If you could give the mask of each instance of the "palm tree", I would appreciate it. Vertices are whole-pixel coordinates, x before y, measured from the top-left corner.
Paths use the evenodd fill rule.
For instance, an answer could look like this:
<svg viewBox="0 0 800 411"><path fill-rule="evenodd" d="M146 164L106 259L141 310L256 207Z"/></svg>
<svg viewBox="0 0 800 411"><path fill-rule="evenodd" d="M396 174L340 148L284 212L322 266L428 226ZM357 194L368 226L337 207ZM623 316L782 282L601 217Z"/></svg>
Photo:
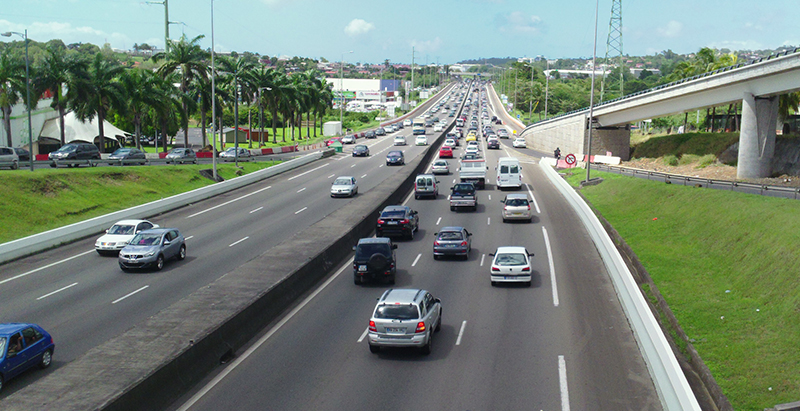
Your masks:
<svg viewBox="0 0 800 411"><path fill-rule="evenodd" d="M70 108L74 110L76 117L82 121L91 121L96 116L98 120L98 147L101 153L104 152L105 141L104 126L104 121L109 110L115 108L124 113L124 90L122 85L117 78L126 68L115 61L106 59L102 53L97 53L86 69L81 71L70 88L67 95Z"/></svg>
<svg viewBox="0 0 800 411"><path fill-rule="evenodd" d="M60 136L61 144L65 145L65 130L64 117L66 113L68 102L64 93L64 87L74 82L74 76L78 73L84 72L87 68L87 61L74 56L68 56L63 45L52 43L47 46L45 57L37 69L37 74L33 81L33 88L37 96L42 95L46 90L50 90L53 96L50 106L58 112L59 116Z"/></svg>
<svg viewBox="0 0 800 411"><path fill-rule="evenodd" d="M170 131L177 132L179 126L184 118L180 117L181 110L185 102L188 107L187 95L174 87L175 82L179 80L176 72L165 77L155 76L154 78L160 99L160 104L150 106L152 117L157 120L160 131L162 143L162 151L167 152L167 136L171 134Z"/></svg>
<svg viewBox="0 0 800 411"><path fill-rule="evenodd" d="M165 63L159 69L159 73L165 77L170 74L178 71L181 73L180 84L180 91L184 94L188 93L191 82L198 78L207 79L209 68L205 61L209 58L209 54L200 47L198 43L204 36L200 35L189 41L184 34L177 42L170 40L170 46L167 52L158 53L151 58L155 61L165 60ZM188 129L189 109L188 104L183 104L182 107L183 120L182 124L184 131L184 145L188 148Z"/></svg>
<svg viewBox="0 0 800 411"><path fill-rule="evenodd" d="M199 78L198 80L192 83L190 90L190 94L193 100L198 101L201 120L202 132L201 130L202 138L202 144L204 148L208 142L206 129L208 112L212 110L211 93L211 81L208 79ZM215 119L211 119L212 125L213 125ZM216 92L219 93L218 89Z"/></svg>
<svg viewBox="0 0 800 411"><path fill-rule="evenodd" d="M19 102L21 93L25 88L25 65L24 61L12 52L10 48L5 48L0 54L0 109L3 115L3 122L7 138L7 147L13 146L11 130L11 115L12 107Z"/></svg>
<svg viewBox="0 0 800 411"><path fill-rule="evenodd" d="M293 89L289 78L283 73L276 70L272 69L271 83L270 87L272 89L263 95L271 113L272 119L273 143L277 143L277 120L279 111L282 115L286 100L291 98L293 94ZM285 131L282 138L285 143ZM285 126L285 117L284 115L284 128Z"/></svg>
<svg viewBox="0 0 800 411"><path fill-rule="evenodd" d="M239 119L238 108L238 104L240 96L247 96L253 94L253 72L255 65L251 62L245 59L228 57L220 59L220 70L223 74L224 81L230 85L234 102L234 112L235 144L238 148L238 123Z"/></svg>
<svg viewBox="0 0 800 411"><path fill-rule="evenodd" d="M133 118L133 122L135 129L135 147L140 148L140 143L142 119L147 113L150 108L157 108L161 109L167 98L166 94L161 87L162 84L154 73L148 70L144 70L135 68L131 68L122 73L120 80L126 97L127 111Z"/></svg>

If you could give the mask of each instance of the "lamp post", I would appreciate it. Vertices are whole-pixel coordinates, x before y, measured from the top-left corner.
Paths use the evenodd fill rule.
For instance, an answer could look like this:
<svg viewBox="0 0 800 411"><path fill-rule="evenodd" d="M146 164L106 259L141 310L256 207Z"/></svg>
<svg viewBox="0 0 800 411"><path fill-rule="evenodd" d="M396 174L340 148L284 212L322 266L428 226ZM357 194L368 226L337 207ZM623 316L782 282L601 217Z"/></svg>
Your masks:
<svg viewBox="0 0 800 411"><path fill-rule="evenodd" d="M2 33L2 36L9 37L14 34L18 35L24 39L25 45L26 82L26 106L28 122L28 131L30 155L29 158L30 166L30 170L34 172L34 164L33 159L34 157L33 148L31 114L30 78L29 67L28 46L29 40L28 42L27 28L24 33L16 32L8 32Z"/></svg>
<svg viewBox="0 0 800 411"><path fill-rule="evenodd" d="M270 91L273 89L270 87L262 87L258 88L258 99L260 111L260 117L259 121L260 127L260 145L264 144L263 143L263 135L264 129L263 120L264 122L263 115L263 107L260 105L262 104L261 97L261 90L266 90Z"/></svg>
<svg viewBox="0 0 800 411"><path fill-rule="evenodd" d="M549 59L546 59L547 69L545 73L546 79L546 83L545 114L545 120L547 120L548 110L548 105L549 85Z"/></svg>
<svg viewBox="0 0 800 411"><path fill-rule="evenodd" d="M590 179L591 149L593 125L593 107L595 79L596 48L597 42L597 31L599 8L599 0L596 0L596 15L594 39L594 46L592 63L592 74L590 95L589 118L588 125L589 133L587 145L586 178L587 183Z"/></svg>
<svg viewBox="0 0 800 411"><path fill-rule="evenodd" d="M352 54L353 52L352 50L345 53L343 52L341 56L340 71L340 126L344 132L343 117L343 110L345 98L344 95L343 82L344 54Z"/></svg>

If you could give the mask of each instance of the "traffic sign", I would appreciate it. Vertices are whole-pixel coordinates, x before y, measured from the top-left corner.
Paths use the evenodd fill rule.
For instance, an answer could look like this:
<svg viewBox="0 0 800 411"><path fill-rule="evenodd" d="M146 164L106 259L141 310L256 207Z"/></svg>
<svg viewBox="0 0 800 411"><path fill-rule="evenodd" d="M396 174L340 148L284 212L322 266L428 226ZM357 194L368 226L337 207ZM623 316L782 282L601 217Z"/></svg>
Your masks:
<svg viewBox="0 0 800 411"><path fill-rule="evenodd" d="M568 165L573 166L576 162L576 156L573 154L569 154L565 157L565 161Z"/></svg>

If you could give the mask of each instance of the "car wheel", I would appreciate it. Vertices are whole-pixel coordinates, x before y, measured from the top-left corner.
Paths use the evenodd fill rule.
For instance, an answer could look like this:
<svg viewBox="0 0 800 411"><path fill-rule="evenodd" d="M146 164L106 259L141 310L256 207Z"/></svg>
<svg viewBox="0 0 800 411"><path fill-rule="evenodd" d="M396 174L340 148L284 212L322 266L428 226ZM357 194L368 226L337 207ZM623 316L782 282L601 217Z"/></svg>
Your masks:
<svg viewBox="0 0 800 411"><path fill-rule="evenodd" d="M196 164L194 165L198 164L198 160L196 159L194 159L193 162L193 164Z"/></svg>
<svg viewBox="0 0 800 411"><path fill-rule="evenodd" d="M180 260L184 260L186 257L186 246L184 245L182 245L177 256L177 259Z"/></svg>
<svg viewBox="0 0 800 411"><path fill-rule="evenodd" d="M507 219L505 218L503 218L502 221L503 223L507 223Z"/></svg>
<svg viewBox="0 0 800 411"><path fill-rule="evenodd" d="M455 207L451 206L450 207L450 211L455 211Z"/></svg>
<svg viewBox="0 0 800 411"><path fill-rule="evenodd" d="M0 392L2 391L3 385L4 380L3 379L2 375L0 375Z"/></svg>
<svg viewBox="0 0 800 411"><path fill-rule="evenodd" d="M433 256L434 260L439 260L440 256L439 256L435 254Z"/></svg>
<svg viewBox="0 0 800 411"><path fill-rule="evenodd" d="M388 282L388 284L393 285L395 284L395 275L393 274L389 277Z"/></svg>
<svg viewBox="0 0 800 411"><path fill-rule="evenodd" d="M129 270L129 269L125 267L121 264L119 266L122 271L124 272L128 272Z"/></svg>
<svg viewBox="0 0 800 411"><path fill-rule="evenodd" d="M13 162L11 168L12 170L16 170L20 167L19 166L17 162Z"/></svg>
<svg viewBox="0 0 800 411"><path fill-rule="evenodd" d="M46 350L42 355L42 356L41 360L39 364L39 368L44 369L48 368L51 365L52 361L52 350Z"/></svg>
<svg viewBox="0 0 800 411"><path fill-rule="evenodd" d="M379 353L380 351L380 346L371 345L370 343L369 348L371 353Z"/></svg>
<svg viewBox="0 0 800 411"><path fill-rule="evenodd" d="M412 228L407 236L408 241L409 240L413 240L414 238L414 236L415 230Z"/></svg>
<svg viewBox="0 0 800 411"><path fill-rule="evenodd" d="M441 330L442 318L442 312L440 309L440 313L439 320L436 327L434 331L437 332L438 332Z"/></svg>
<svg viewBox="0 0 800 411"><path fill-rule="evenodd" d="M362 279L355 275L354 276L354 283L355 285L359 285L362 284Z"/></svg>
<svg viewBox="0 0 800 411"><path fill-rule="evenodd" d="M157 258L156 263L156 270L159 271L163 269L164 263L164 259L163 255L159 255Z"/></svg>
<svg viewBox="0 0 800 411"><path fill-rule="evenodd" d="M415 194L415 200L419 200L420 197L419 196Z"/></svg>
<svg viewBox="0 0 800 411"><path fill-rule="evenodd" d="M424 355L428 355L431 353L432 347L433 334L429 332L426 344L422 347L420 348L420 352Z"/></svg>
<svg viewBox="0 0 800 411"><path fill-rule="evenodd" d="M494 281L491 281L491 284L493 287L497 285L498 284Z"/></svg>

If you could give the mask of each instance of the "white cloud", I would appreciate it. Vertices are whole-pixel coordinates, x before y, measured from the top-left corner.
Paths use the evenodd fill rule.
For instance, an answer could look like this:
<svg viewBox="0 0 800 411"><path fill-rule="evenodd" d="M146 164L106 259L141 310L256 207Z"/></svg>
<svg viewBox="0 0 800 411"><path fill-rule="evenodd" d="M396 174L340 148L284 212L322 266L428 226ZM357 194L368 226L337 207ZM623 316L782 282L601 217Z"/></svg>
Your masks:
<svg viewBox="0 0 800 411"><path fill-rule="evenodd" d="M66 44L79 42L86 43L90 43L101 46L107 42L111 43L112 47L125 48L131 47L134 43L129 36L118 32L108 32L88 26L80 26L76 27L69 23L61 22L35 22L29 25L23 25L10 22L6 20L0 20L0 30L5 31L14 31L23 32L26 28L30 38L39 42L46 42L52 39L60 39ZM163 39L155 44L163 47Z"/></svg>
<svg viewBox="0 0 800 411"><path fill-rule="evenodd" d="M509 32L521 34L541 34L542 19L539 16L526 14L519 11L514 11L507 15L500 16L496 19L500 31L505 32Z"/></svg>
<svg viewBox="0 0 800 411"><path fill-rule="evenodd" d="M683 28L683 24L680 22L674 20L670 20L665 27L661 27L657 28L657 32L663 37L672 38L677 37L682 34Z"/></svg>
<svg viewBox="0 0 800 411"><path fill-rule="evenodd" d="M422 41L416 40L412 40L410 45L414 47L417 52L424 53L428 53L437 51L441 48L442 42L441 38L437 37L435 39Z"/></svg>
<svg viewBox="0 0 800 411"><path fill-rule="evenodd" d="M760 50L768 48L761 43L754 40L732 41L725 40L724 41L713 42L707 46L718 49L743 50Z"/></svg>
<svg viewBox="0 0 800 411"><path fill-rule="evenodd" d="M351 36L356 36L364 34L370 31L375 29L375 25L366 21L362 19L353 19L344 29L345 33Z"/></svg>

